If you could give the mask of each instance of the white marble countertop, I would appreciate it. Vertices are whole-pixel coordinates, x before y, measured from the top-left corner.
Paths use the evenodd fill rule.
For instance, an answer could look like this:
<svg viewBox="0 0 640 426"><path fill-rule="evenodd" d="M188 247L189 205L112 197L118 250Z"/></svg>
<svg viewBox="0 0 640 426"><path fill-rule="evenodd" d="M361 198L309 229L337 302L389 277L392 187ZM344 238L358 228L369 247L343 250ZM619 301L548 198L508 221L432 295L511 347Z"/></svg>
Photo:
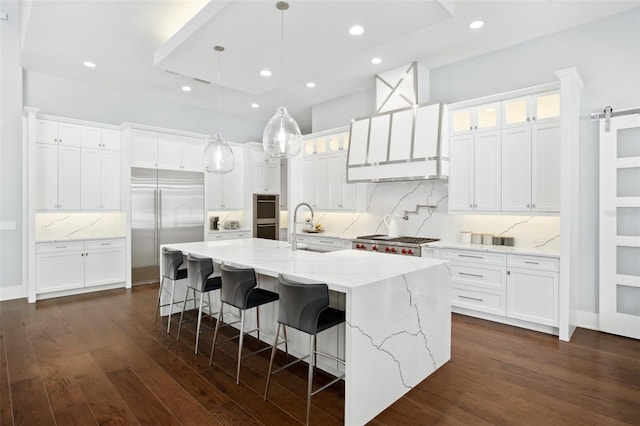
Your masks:
<svg viewBox="0 0 640 426"><path fill-rule="evenodd" d="M425 246L436 248L444 248L470 250L508 254L543 256L554 257L560 257L560 252L557 250L553 250L541 248L531 248L511 246L489 245L465 243L441 241L430 243Z"/></svg>
<svg viewBox="0 0 640 426"><path fill-rule="evenodd" d="M117 239L126 238L126 235L93 236L84 236L80 234L76 236L67 238L63 237L62 238L58 235L53 235L48 238L46 234L37 234L35 240L36 243L53 243L58 242L81 241L100 240Z"/></svg>
<svg viewBox="0 0 640 426"><path fill-rule="evenodd" d="M438 259L420 258L404 256L391 256L383 254L356 250L344 250L325 253L319 253L301 250L293 251L288 243L280 241L257 239L238 239L232 240L169 244L165 246L189 253L212 258L217 263L224 263L237 266L252 267L260 274L276 277L281 273L297 278L326 283L332 290L349 293L355 288L440 265L447 262Z"/></svg>

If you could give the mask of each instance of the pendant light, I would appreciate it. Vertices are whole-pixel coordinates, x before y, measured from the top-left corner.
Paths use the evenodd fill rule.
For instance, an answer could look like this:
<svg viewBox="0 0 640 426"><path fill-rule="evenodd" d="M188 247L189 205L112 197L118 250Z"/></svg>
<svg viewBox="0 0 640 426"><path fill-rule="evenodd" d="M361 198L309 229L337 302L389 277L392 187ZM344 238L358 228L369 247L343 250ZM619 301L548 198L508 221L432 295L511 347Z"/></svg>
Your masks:
<svg viewBox="0 0 640 426"><path fill-rule="evenodd" d="M204 151L204 167L207 172L211 173L222 174L232 172L234 165L234 157L232 149L223 139L220 133L216 133L215 135L207 145ZM218 53L218 85L217 107L218 119L220 119L220 104L221 100L220 79L220 71L221 65L220 54L224 51L224 47L220 46L215 46L214 48Z"/></svg>
<svg viewBox="0 0 640 426"><path fill-rule="evenodd" d="M287 158L296 156L301 151L302 145L302 136L299 126L284 106L280 106L275 114L268 122L263 133L263 150L272 157L281 158ZM281 68L282 84L284 84L284 13L289 7L289 3L281 1L276 4L277 9L281 10ZM283 86L281 86L281 105L284 104Z"/></svg>

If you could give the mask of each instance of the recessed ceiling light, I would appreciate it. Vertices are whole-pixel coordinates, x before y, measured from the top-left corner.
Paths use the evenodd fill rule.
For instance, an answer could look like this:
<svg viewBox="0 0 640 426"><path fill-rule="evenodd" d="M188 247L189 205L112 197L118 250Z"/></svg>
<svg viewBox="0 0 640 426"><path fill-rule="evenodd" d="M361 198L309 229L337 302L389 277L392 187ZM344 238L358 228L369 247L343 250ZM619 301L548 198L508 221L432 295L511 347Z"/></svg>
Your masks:
<svg viewBox="0 0 640 426"><path fill-rule="evenodd" d="M251 108L259 108L259 104L255 103L252 103L251 106Z"/></svg>
<svg viewBox="0 0 640 426"><path fill-rule="evenodd" d="M374 64L380 64L382 61L382 59L378 57L375 57L371 59L371 63Z"/></svg>
<svg viewBox="0 0 640 426"><path fill-rule="evenodd" d="M477 21L474 21L469 24L469 28L474 29L478 29L483 27L484 25L484 21L480 20L475 20Z"/></svg>
<svg viewBox="0 0 640 426"><path fill-rule="evenodd" d="M260 75L266 77L268 77L272 75L272 73L271 71L267 69L264 69L260 71Z"/></svg>
<svg viewBox="0 0 640 426"><path fill-rule="evenodd" d="M357 26L351 26L353 27L349 28L349 33L352 35L359 35L363 34L364 30L363 27L359 26L355 25Z"/></svg>
<svg viewBox="0 0 640 426"><path fill-rule="evenodd" d="M313 82L308 82L307 84L306 82L306 87L311 88L313 88L317 85Z"/></svg>
<svg viewBox="0 0 640 426"><path fill-rule="evenodd" d="M93 62L89 61L84 61L83 64L85 67L90 68L95 68L96 66L97 65Z"/></svg>
<svg viewBox="0 0 640 426"><path fill-rule="evenodd" d="M184 85L181 89L185 92L190 92L192 90L190 86Z"/></svg>

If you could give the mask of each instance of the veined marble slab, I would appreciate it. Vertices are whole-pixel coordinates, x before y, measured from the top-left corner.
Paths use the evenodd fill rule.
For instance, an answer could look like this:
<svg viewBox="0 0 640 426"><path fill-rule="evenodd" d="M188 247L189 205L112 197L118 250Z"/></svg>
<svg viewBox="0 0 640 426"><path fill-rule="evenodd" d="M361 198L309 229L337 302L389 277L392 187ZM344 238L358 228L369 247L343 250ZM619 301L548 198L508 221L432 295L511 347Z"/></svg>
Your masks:
<svg viewBox="0 0 640 426"><path fill-rule="evenodd" d="M331 290L345 294L346 323L344 336L345 372L345 425L365 424L448 361L451 355L451 312L450 277L443 260L388 255L377 253L347 250L324 253L293 251L287 243L260 239L241 239L239 240L170 244L166 246L188 253L212 258L215 262L254 268L259 273L272 278L284 273L294 279L312 280L326 283ZM296 348L301 354L309 351L305 348Z"/></svg>

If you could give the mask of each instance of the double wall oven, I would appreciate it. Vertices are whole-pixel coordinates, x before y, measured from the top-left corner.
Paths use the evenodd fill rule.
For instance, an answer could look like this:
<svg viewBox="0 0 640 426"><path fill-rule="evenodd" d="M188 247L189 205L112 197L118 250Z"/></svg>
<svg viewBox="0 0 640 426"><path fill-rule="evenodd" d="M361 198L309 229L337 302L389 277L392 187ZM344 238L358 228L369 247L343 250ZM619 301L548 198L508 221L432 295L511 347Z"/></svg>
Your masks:
<svg viewBox="0 0 640 426"><path fill-rule="evenodd" d="M279 239L279 195L275 194L253 194L253 238L259 238L277 240Z"/></svg>

